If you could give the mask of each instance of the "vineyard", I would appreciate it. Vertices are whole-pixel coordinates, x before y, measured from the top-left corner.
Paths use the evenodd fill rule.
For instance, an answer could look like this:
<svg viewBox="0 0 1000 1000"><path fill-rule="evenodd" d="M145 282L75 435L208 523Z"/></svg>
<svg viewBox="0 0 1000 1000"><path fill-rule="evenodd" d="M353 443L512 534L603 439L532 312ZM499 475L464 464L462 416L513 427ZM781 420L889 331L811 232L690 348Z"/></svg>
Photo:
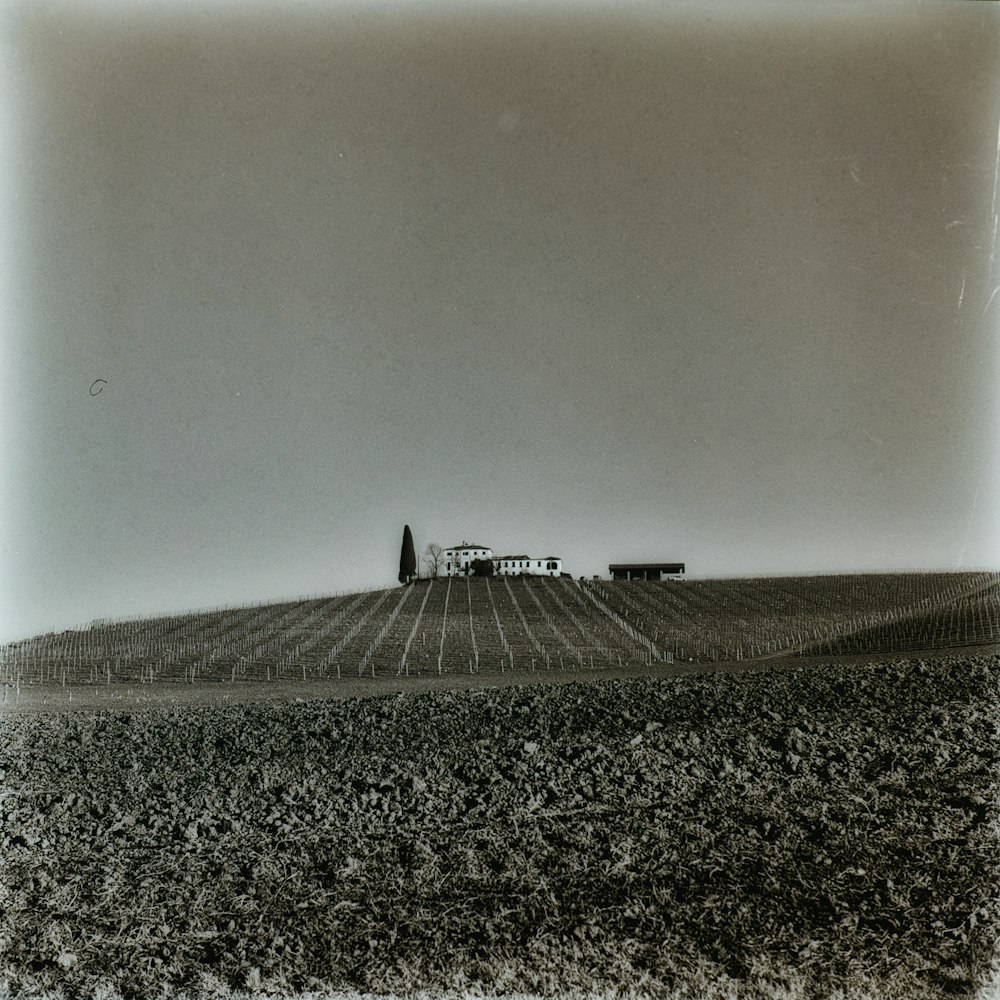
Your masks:
<svg viewBox="0 0 1000 1000"><path fill-rule="evenodd" d="M667 582L570 581L564 578L452 578L420 581L407 587L142 620L107 622L12 643L0 649L0 676L6 684L91 684L341 678L345 676L413 676L620 668L638 664L739 661L786 654L888 652L1000 643L1000 573L854 575Z"/></svg>

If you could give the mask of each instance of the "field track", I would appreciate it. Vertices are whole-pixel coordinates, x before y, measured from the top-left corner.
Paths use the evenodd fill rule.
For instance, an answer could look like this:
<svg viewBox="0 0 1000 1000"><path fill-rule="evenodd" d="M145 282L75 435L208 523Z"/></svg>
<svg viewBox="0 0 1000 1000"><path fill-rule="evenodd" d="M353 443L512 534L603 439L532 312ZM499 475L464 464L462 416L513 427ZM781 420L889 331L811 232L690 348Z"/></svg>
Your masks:
<svg viewBox="0 0 1000 1000"><path fill-rule="evenodd" d="M835 656L781 654L752 660L711 663L633 664L626 668L597 671L548 670L508 673L451 674L447 675L354 677L303 681L296 679L188 684L166 681L130 685L46 684L6 685L0 701L0 712L12 713L176 710L185 708L234 706L242 704L294 704L317 700L341 700L444 691L470 691L517 686L588 683L635 678L670 678L694 675L741 674L809 667L864 665L881 661L880 655L857 653ZM972 657L1000 653L1000 644L948 648L948 656ZM941 655L941 649L910 650L907 655L931 660Z"/></svg>

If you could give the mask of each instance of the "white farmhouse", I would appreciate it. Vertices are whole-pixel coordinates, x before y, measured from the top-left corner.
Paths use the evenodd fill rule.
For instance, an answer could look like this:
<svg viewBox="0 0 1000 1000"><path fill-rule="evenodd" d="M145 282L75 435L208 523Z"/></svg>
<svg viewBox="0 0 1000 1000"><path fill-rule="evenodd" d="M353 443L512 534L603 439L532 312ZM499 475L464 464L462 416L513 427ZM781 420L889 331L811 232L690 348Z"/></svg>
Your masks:
<svg viewBox="0 0 1000 1000"><path fill-rule="evenodd" d="M472 571L471 563L476 559L487 560L495 560L494 553L491 548L473 543L464 542L460 545L444 549L441 571L445 576L471 575Z"/></svg>
<svg viewBox="0 0 1000 1000"><path fill-rule="evenodd" d="M559 576L562 571L562 559L554 556L540 557L531 557L525 554L496 557L491 547L464 542L460 545L444 549L440 572L445 576L467 576L472 574L472 563L476 560L492 560L496 575L508 575Z"/></svg>

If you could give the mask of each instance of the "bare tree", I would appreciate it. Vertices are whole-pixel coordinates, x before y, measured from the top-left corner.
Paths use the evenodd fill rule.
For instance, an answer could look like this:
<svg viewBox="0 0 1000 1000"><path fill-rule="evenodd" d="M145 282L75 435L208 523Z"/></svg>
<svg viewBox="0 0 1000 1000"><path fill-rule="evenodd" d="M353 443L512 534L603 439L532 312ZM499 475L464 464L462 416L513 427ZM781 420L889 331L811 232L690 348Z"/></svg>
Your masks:
<svg viewBox="0 0 1000 1000"><path fill-rule="evenodd" d="M444 564L444 551L441 545L433 542L428 544L424 552L426 571L428 577L433 578L438 577Z"/></svg>

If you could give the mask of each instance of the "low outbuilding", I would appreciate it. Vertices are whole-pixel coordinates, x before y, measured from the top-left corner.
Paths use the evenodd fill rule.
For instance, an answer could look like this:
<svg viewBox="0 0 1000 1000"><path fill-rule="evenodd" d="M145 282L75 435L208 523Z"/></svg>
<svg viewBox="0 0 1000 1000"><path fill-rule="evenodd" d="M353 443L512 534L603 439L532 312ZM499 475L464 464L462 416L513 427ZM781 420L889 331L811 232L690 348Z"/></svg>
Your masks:
<svg viewBox="0 0 1000 1000"><path fill-rule="evenodd" d="M613 580L640 580L655 581L683 579L685 571L685 563L642 563L640 564L609 564L609 572Z"/></svg>

